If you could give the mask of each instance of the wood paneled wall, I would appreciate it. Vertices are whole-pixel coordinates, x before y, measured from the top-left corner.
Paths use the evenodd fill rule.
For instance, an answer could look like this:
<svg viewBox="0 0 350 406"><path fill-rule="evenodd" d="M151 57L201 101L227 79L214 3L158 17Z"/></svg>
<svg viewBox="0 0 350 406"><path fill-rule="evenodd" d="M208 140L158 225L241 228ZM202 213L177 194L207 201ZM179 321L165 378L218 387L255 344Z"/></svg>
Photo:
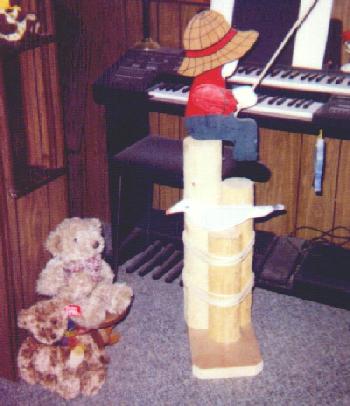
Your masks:
<svg viewBox="0 0 350 406"><path fill-rule="evenodd" d="M142 39L142 0L100 1L92 17L91 10L96 3L90 0L71 2L67 1L58 2L66 9L76 15L81 24L77 37L70 38L72 45L62 45L61 60L63 67L66 133L68 145L80 135L75 143L76 149L70 154L80 161L79 177L71 188L71 208L76 213L82 215L95 215L107 221L109 220L108 201L103 112L100 106L95 105L91 99L91 84L103 70L118 58L123 51ZM350 226L349 188L350 166L349 160L350 142L331 139L327 139L327 153L326 168L322 196L316 196L312 187L313 177L314 136L270 130L262 128L260 132L260 159L272 170L272 176L269 182L256 185L256 202L260 204L283 203L288 208L286 214L257 225L258 229L272 231L279 235L291 233L298 229L296 233L301 238L311 238L319 235L318 230L327 231L337 226ZM151 0L151 37L164 46L181 47L183 29L191 17L200 10L208 7L209 2L201 0L161 1ZM181 138L185 135L182 118L161 114L152 113L150 117L151 129L153 133L160 133L167 137ZM154 203L156 207L165 208L179 198L181 191L163 187L157 187L154 194ZM333 15L343 21L344 29L350 29L350 0L335 0ZM346 234L345 230L339 230L338 234ZM64 26L61 21L61 33Z"/></svg>
<svg viewBox="0 0 350 406"><path fill-rule="evenodd" d="M2 145L0 156L0 305L1 312L0 323L0 375L13 380L16 376L16 360L18 347L24 332L17 329L17 314L20 309L27 307L36 301L35 284L38 275L49 257L43 246L49 232L53 228L68 215L67 178L63 175L31 190L18 197L14 197L13 188L16 183L16 170L23 177L31 165L40 166L47 169L65 166L64 149L64 142L56 49L56 45L51 43L37 48L24 51L19 56L19 69L17 78L7 74L9 57L2 53L0 59L0 133ZM29 10L36 13L43 27L43 33L54 34L54 23L50 0L23 0L20 4L24 10ZM10 94L18 88L21 97L15 94L18 105L10 102L15 99ZM10 77L13 83L5 83ZM17 114L9 114L14 110ZM19 150L23 155L17 155Z"/></svg>
<svg viewBox="0 0 350 406"><path fill-rule="evenodd" d="M64 123L69 171L69 208L71 216L96 216L104 220L109 221L109 206L104 111L103 107L95 104L92 97L92 85L95 79L124 52L128 45L126 33L126 16L127 12L126 1L95 1L87 0L75 1L64 0L55 2L59 54L64 115ZM132 37L133 29L139 27L141 23L140 18L130 29L128 33ZM142 12L138 4L137 10L136 14ZM134 1L128 1L131 7Z"/></svg>

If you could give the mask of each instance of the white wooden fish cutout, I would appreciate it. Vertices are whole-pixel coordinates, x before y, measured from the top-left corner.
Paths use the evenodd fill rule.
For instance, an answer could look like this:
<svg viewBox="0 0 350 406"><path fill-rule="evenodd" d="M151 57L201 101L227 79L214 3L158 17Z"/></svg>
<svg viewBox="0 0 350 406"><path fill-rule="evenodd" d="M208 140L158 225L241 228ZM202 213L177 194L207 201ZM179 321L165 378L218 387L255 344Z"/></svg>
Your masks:
<svg viewBox="0 0 350 406"><path fill-rule="evenodd" d="M193 216L196 222L197 222L204 228L210 231L222 231L233 227L244 222L249 219L254 218L264 217L275 211L281 211L285 210L285 206L281 204L256 206L250 205L215 205L202 203L188 199L183 199L167 210L166 213L168 215L183 212Z"/></svg>

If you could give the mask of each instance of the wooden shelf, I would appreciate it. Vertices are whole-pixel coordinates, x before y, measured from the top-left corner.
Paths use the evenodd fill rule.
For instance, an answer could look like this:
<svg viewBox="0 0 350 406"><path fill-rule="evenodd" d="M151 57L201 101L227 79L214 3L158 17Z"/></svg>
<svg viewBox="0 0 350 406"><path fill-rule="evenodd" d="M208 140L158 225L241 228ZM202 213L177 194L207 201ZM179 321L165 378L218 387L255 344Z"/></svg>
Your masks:
<svg viewBox="0 0 350 406"><path fill-rule="evenodd" d="M3 114L8 126L7 140L8 161L13 172L7 176L8 182L7 190L10 196L14 199L22 197L66 173L66 169L61 167L57 168L48 168L40 163L33 165L27 164L27 158L29 138L26 138L28 131L26 121L24 104L27 103L26 110L38 115L31 118L39 126L43 123L38 119L40 110L48 114L46 106L49 98L41 98L38 103L37 84L33 87L29 88L31 97L25 98L23 84L27 82L21 80L23 69L27 69L29 74L44 87L45 81L42 65L38 64L39 69L33 77L35 70L35 64L34 59L22 61L20 53L38 48L55 41L54 35L26 33L20 41L10 42L0 39L0 57L3 70L3 76L1 89L4 96L5 108ZM48 134L48 128L41 128L37 131L43 131L43 134Z"/></svg>
<svg viewBox="0 0 350 406"><path fill-rule="evenodd" d="M12 198L16 199L25 195L65 174L66 172L66 168L55 168L49 169L41 167L33 166L27 166L23 174L14 181L15 185L10 189L9 193Z"/></svg>
<svg viewBox="0 0 350 406"><path fill-rule="evenodd" d="M9 42L4 40L0 40L0 56L7 55L13 53L18 53L39 47L53 42L56 40L54 35L44 34L32 34L28 33L19 41Z"/></svg>

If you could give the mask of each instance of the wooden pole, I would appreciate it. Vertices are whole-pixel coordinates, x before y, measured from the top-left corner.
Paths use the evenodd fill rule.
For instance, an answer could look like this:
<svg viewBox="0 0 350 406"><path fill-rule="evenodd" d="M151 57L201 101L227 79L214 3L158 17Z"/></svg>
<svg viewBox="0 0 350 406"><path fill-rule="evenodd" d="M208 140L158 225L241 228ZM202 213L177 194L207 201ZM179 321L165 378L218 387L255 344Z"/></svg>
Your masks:
<svg viewBox="0 0 350 406"><path fill-rule="evenodd" d="M223 183L223 193L222 204L254 204L254 186L253 182L245 178L231 178L225 180ZM250 219L237 226L240 237L240 251L243 251L252 241L254 237L253 224L253 220ZM252 270L253 246L241 264L240 289L242 290L253 276ZM241 327L251 323L252 293L250 292L242 302L240 305L240 323Z"/></svg>
<svg viewBox="0 0 350 406"><path fill-rule="evenodd" d="M243 224L218 233L209 232L204 228L199 213L191 209L185 216L185 221L183 238L184 244L184 268L183 273L185 317L188 327L192 361L192 370L195 377L202 379L214 379L257 375L264 368L259 348L251 322L251 290L248 294L243 301L239 302L241 292L248 286L252 276L251 258L252 238L254 234L252 230L252 221L247 221ZM189 137L184 140L184 198L200 205L210 204L214 205L236 203L253 204L253 182L241 178L222 181L222 141L199 141ZM249 252L245 257L239 258L243 252ZM220 302L224 301L226 305L220 306ZM228 258L229 267L224 260Z"/></svg>
<svg viewBox="0 0 350 406"><path fill-rule="evenodd" d="M237 295L243 291L252 278L252 238L254 237L252 219L236 226L231 230L227 230L220 233L209 233L209 254L225 258L231 258L242 255L241 259L234 261L231 266L229 262L224 266L215 266L211 265L209 268L209 292L220 297L220 295L227 295L226 297ZM228 343L237 341L240 337L240 328L245 325L251 322L251 313L252 295L250 291L242 302L228 306L223 299L221 304L209 306L209 337L217 342ZM253 204L253 184L250 180L243 178L233 178L222 182L222 193L221 204Z"/></svg>
<svg viewBox="0 0 350 406"><path fill-rule="evenodd" d="M209 267L209 291L219 303L209 305L209 337L219 343L229 343L237 341L240 336L239 306L237 304L228 306L224 304L222 299L220 303L220 295L230 295L239 294L240 290L240 276L241 264L239 263L233 265L223 266L211 264ZM214 233L209 233L209 254L213 254L216 256L231 257L240 253L240 238L237 227L228 232Z"/></svg>
<svg viewBox="0 0 350 406"><path fill-rule="evenodd" d="M196 140L191 137L184 138L184 198L203 203L219 204L221 193L222 159L222 142L214 140L206 141ZM189 327L196 329L208 329L208 304L198 295L198 291L208 292L208 264L202 259L186 244L186 240L191 242L191 246L195 247L207 253L208 245L208 232L199 226L195 215L191 215L185 214L184 245L184 269L183 273L184 287L184 297L185 319Z"/></svg>

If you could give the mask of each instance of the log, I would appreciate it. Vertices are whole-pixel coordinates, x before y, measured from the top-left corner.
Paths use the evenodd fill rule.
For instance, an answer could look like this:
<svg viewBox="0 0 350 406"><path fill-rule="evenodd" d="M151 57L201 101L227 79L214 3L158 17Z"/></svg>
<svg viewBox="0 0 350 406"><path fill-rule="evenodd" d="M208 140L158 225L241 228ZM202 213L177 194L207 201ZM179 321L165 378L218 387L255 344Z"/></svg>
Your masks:
<svg viewBox="0 0 350 406"><path fill-rule="evenodd" d="M228 343L237 341L240 336L240 328L251 322L251 312L252 296L250 291L247 296L243 299L242 303L230 306L214 305L209 305L209 336L216 342ZM243 291L252 278L252 247L248 250L248 254L237 263L226 266L215 266L211 265L209 268L209 292L219 295L231 295L238 294ZM220 233L209 233L209 253L217 256L230 257L244 253L251 244L252 239L254 235L252 225L252 220L248 220L242 224L238 225L231 230ZM222 193L221 204L253 204L253 184L250 180L243 178L232 178L222 182Z"/></svg>
<svg viewBox="0 0 350 406"><path fill-rule="evenodd" d="M237 341L240 336L239 306L236 304L229 306L225 305L223 300L216 305L209 303L209 330L208 334L211 339L219 343L229 343ZM237 264L225 266L210 264L209 269L209 289L210 295L218 296L223 295L238 295L240 291L241 264L239 261ZM209 233L209 254L224 257L231 257L240 253L240 236L236 227L228 232L214 233Z"/></svg>
<svg viewBox="0 0 350 406"><path fill-rule="evenodd" d="M185 216L183 239L184 243L184 268L183 272L185 317L188 327L192 361L192 370L195 377L202 379L213 379L255 375L262 371L263 364L258 344L251 321L251 290L242 302L234 303L252 278L251 253L253 232L251 219L243 224L218 233L209 232L204 228L196 211L190 210ZM222 141L198 141L189 137L184 140L184 197L201 205L210 204L214 205L236 203L253 204L253 183L247 179L237 178L221 182L222 164ZM243 251L249 252L242 261L233 261L232 257L240 255ZM221 259L227 257L233 262L229 266ZM217 306L223 299L228 307Z"/></svg>
<svg viewBox="0 0 350 406"><path fill-rule="evenodd" d="M254 183L248 179L244 178L231 178L223 181L222 204L254 204ZM237 226L240 237L240 251L243 251L251 242L254 237L253 224L253 220L250 219ZM253 276L252 270L253 248L252 248L244 260L242 261L241 266L240 289L242 290ZM241 328L251 322L252 293L249 293L240 305L239 315Z"/></svg>
<svg viewBox="0 0 350 406"><path fill-rule="evenodd" d="M222 142L214 140L206 141L196 140L191 137L184 138L184 148L183 152L184 156L183 168L184 184L184 198L200 202L201 204L208 203L219 204L221 193L222 159ZM188 245L185 241L190 241L191 245L202 251L207 252L208 246L208 232L199 226L195 215L185 214L184 241L184 268L183 272L184 290L184 307L185 319L189 327L196 329L208 329L208 304L198 295L198 291L208 292L208 264L199 257Z"/></svg>

